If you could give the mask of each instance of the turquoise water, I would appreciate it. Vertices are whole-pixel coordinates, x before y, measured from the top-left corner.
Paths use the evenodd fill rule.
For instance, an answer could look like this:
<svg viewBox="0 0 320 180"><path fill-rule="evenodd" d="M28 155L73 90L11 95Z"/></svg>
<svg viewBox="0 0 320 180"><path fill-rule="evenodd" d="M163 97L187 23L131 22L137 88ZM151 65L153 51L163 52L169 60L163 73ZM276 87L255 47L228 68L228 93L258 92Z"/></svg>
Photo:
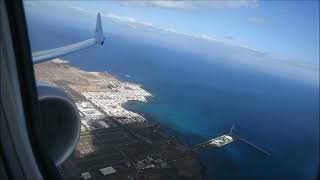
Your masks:
<svg viewBox="0 0 320 180"><path fill-rule="evenodd" d="M107 31L108 37L103 47L90 48L81 52L65 57L72 65L88 71L107 71L115 75L120 79L141 84L155 96L146 103L130 103L125 106L130 109L141 113L166 127L188 145L192 145L228 132L233 123L237 123L237 134L263 147L273 154L270 158L241 143L236 143L229 145L222 149L207 151L201 154L201 161L205 166L208 179L316 179L319 162L319 87L275 76L245 67L241 68L232 66L222 62L229 60L221 55L217 57L203 55L172 47L161 46L146 40L133 39L119 33ZM55 21L48 23L42 22L40 18L35 17L29 21L32 49L37 50L58 46L87 37L85 31L76 28L52 25ZM125 75L133 76L128 79Z"/></svg>

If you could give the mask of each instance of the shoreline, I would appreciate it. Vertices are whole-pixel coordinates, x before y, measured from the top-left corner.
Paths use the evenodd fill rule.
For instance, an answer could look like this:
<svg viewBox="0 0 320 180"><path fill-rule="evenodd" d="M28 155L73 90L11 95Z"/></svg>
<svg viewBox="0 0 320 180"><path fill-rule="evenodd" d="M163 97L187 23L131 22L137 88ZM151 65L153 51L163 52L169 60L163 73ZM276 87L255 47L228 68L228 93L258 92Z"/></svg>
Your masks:
<svg viewBox="0 0 320 180"><path fill-rule="evenodd" d="M81 178L82 167L99 167L108 162L118 171L123 173L116 173L113 175L115 179L125 179L129 176L134 175L130 173L140 170L141 179L148 179L151 174L155 175L156 179L177 179L181 178L194 179L204 179L205 175L203 165L200 160L199 155L188 151L188 147L185 142L176 135L172 129L154 120L150 117L140 112L133 111L129 108L125 108L126 104L135 102L144 103L151 101L154 96L150 92L145 90L142 85L121 80L108 73L102 72L88 72L66 64L67 62L63 60L53 62L46 62L35 66L35 73L38 80L59 86L70 93L75 99L81 118L81 130L79 143L75 151L68 161L61 166L62 171L66 177L75 178ZM111 154L119 154L118 158L122 159L119 163L112 161L115 157ZM101 174L95 172L95 170L88 170L95 177L101 177ZM108 159L96 161L106 156L110 156ZM90 160L91 155L97 160ZM86 157L92 162L88 164ZM110 145L115 149L108 149ZM99 144L93 143L99 140ZM106 153L111 150L114 153ZM172 174L166 177L166 173ZM125 163L125 166L120 164Z"/></svg>
<svg viewBox="0 0 320 180"><path fill-rule="evenodd" d="M157 125L163 131L167 134L176 139L179 143L183 144L186 148L190 148L190 144L189 144L181 137L177 131L167 125L163 124L162 124L150 115L146 114L144 114L141 112L130 109L129 110L139 114L145 117L148 121L153 123ZM207 168L201 160L200 155L199 153L197 156L198 161L200 162L201 170L202 180L209 180L209 177L207 173ZM132 106L136 105L134 103L144 103L146 102L134 101L128 101L128 102L124 104L131 103L133 103L134 104L132 104L128 106ZM126 109L125 106L124 108Z"/></svg>

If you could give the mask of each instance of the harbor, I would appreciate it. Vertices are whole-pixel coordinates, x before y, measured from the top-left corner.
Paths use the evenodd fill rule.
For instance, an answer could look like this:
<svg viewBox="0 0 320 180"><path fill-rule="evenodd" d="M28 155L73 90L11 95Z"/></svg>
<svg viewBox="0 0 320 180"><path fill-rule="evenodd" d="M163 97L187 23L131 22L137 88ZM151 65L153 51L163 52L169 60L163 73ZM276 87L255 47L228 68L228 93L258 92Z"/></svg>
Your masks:
<svg viewBox="0 0 320 180"><path fill-rule="evenodd" d="M206 141L193 146L192 146L190 150L197 153L201 153L203 151L210 149L221 148L229 144L237 141L245 144L250 146L252 148L265 155L270 156L271 156L271 153L259 146L237 135L232 134L235 124L234 124L231 129L229 134L225 134L220 136Z"/></svg>

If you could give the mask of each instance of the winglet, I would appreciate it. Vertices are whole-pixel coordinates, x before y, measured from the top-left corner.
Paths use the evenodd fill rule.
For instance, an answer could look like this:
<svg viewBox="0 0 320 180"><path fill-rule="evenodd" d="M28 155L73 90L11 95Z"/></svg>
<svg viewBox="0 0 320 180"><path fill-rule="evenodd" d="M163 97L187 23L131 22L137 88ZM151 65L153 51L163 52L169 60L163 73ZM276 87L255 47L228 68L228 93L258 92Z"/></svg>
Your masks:
<svg viewBox="0 0 320 180"><path fill-rule="evenodd" d="M98 43L102 45L103 45L105 38L103 34L103 32L101 22L101 17L99 12L97 15L96 27L94 36L96 43Z"/></svg>

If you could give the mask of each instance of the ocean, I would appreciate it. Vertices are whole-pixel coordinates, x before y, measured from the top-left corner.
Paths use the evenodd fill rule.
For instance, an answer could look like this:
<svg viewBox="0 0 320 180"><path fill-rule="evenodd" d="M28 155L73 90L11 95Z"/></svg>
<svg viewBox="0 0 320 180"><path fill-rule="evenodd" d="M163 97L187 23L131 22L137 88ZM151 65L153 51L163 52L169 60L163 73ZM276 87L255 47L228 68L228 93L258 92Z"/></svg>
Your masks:
<svg viewBox="0 0 320 180"><path fill-rule="evenodd" d="M242 143L237 142L220 149L214 149L206 151L200 154L201 161L204 166L207 179L316 179L319 162L319 85L312 85L250 68L233 66L223 62L228 61L228 57L224 57L223 53L216 57L210 56L181 48L170 46L159 45L153 40L133 38L135 32L129 32L128 27L117 26L104 20L104 27L115 29L106 29L106 40L103 46L93 47L68 56L62 59L70 61L70 65L89 71L109 72L122 80L141 84L147 90L154 95L147 103L131 102L125 105L125 108L138 112L162 125L187 145L191 146L201 142L229 132L232 125L236 124L235 134L245 138L272 153L271 157L267 156ZM45 21L40 17L30 15L28 21L32 50L34 51L57 47L89 37L91 32L90 28L80 28L82 24L72 25L67 26L61 23L61 19Z"/></svg>

